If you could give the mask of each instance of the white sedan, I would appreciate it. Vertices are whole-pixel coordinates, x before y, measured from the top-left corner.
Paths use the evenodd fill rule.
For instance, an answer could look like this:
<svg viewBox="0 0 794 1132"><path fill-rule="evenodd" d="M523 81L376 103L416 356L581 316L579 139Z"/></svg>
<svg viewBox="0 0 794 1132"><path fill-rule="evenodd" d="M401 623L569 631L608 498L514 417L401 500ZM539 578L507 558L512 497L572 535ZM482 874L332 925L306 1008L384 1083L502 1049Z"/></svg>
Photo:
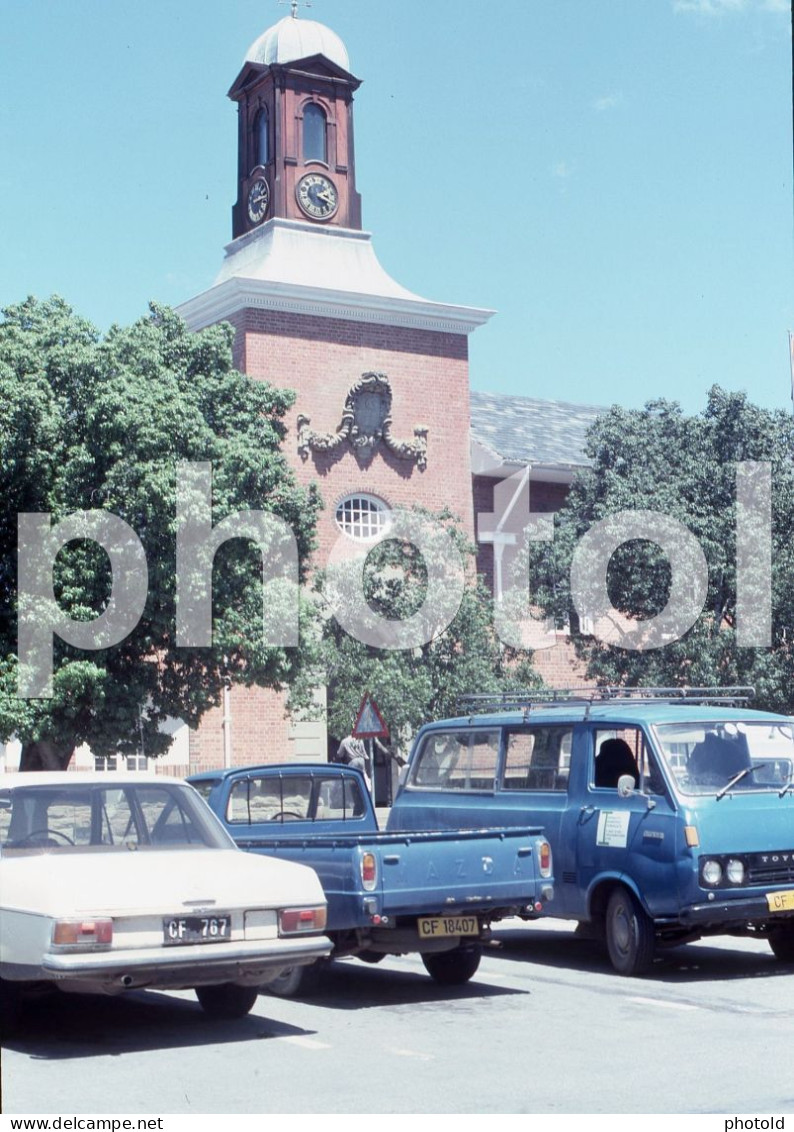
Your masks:
<svg viewBox="0 0 794 1132"><path fill-rule="evenodd" d="M260 987L278 977L284 968L308 964L329 954L332 945L324 935L327 902L316 874L309 867L240 851L194 789L184 782L160 775L40 773L5 774L0 780L0 1008L7 1021L16 1014L24 992L49 984L65 991L114 994L132 988L194 989L204 1010L215 1017L239 1017L251 1010Z"/></svg>

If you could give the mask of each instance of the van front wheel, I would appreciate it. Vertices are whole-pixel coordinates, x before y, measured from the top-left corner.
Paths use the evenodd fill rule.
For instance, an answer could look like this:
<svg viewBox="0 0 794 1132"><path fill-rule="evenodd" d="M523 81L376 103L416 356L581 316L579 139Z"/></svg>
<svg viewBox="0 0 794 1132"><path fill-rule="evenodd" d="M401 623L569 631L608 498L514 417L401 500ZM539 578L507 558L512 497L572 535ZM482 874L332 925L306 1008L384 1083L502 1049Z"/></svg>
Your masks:
<svg viewBox="0 0 794 1132"><path fill-rule="evenodd" d="M778 960L785 963L794 963L794 922L774 928L768 937L771 949Z"/></svg>
<svg viewBox="0 0 794 1132"><path fill-rule="evenodd" d="M605 924L607 949L613 968L622 975L631 976L644 974L653 963L655 947L655 936L652 922L629 891L623 887L614 889L608 901Z"/></svg>

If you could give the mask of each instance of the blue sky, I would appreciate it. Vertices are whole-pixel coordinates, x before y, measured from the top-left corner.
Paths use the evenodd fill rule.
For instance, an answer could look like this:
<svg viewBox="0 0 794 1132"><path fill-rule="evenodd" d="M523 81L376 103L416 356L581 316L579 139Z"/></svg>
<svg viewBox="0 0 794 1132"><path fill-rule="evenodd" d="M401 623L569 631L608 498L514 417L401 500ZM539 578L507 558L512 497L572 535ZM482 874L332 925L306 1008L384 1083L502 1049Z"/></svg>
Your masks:
<svg viewBox="0 0 794 1132"><path fill-rule="evenodd" d="M787 331L794 328L790 9L783 0L316 0L301 14L332 26L347 44L354 73L364 80L356 99L356 156L365 222L382 263L401 284L431 299L496 309L497 315L470 339L474 388L572 401L635 406L664 395L698 411L712 383L747 391L760 405L791 408ZM290 9L271 0L158 0L0 0L0 305L57 292L101 327L138 318L152 297L175 305L211 285L230 234L236 165L235 106L225 97L250 42Z"/></svg>

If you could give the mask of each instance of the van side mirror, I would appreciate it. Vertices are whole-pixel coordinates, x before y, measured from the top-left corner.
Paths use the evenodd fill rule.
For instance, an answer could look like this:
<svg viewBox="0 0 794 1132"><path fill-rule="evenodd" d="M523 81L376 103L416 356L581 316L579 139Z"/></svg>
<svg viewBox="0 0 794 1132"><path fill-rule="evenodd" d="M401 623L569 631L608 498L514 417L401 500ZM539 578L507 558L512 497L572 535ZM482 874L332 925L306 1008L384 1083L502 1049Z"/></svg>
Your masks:
<svg viewBox="0 0 794 1132"><path fill-rule="evenodd" d="M633 796L637 789L633 775L625 774L618 777L617 790L618 796L625 799ZM655 809L657 802L652 798L646 796L647 806L649 810Z"/></svg>
<svg viewBox="0 0 794 1132"><path fill-rule="evenodd" d="M624 774L619 776L617 784L617 792L619 797L624 798L630 797L635 791L635 781L633 776L629 774Z"/></svg>

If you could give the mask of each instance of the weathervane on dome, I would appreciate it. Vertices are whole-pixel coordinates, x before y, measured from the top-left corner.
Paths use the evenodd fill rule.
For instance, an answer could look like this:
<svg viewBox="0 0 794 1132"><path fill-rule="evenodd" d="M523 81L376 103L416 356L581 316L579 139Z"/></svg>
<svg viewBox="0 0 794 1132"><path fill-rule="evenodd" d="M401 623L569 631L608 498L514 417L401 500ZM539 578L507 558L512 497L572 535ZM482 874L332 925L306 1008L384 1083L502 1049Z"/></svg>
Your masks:
<svg viewBox="0 0 794 1132"><path fill-rule="evenodd" d="M293 19L298 19L298 10L301 5L308 8L312 6L311 0L277 0L279 5L287 3L291 4L291 15Z"/></svg>

